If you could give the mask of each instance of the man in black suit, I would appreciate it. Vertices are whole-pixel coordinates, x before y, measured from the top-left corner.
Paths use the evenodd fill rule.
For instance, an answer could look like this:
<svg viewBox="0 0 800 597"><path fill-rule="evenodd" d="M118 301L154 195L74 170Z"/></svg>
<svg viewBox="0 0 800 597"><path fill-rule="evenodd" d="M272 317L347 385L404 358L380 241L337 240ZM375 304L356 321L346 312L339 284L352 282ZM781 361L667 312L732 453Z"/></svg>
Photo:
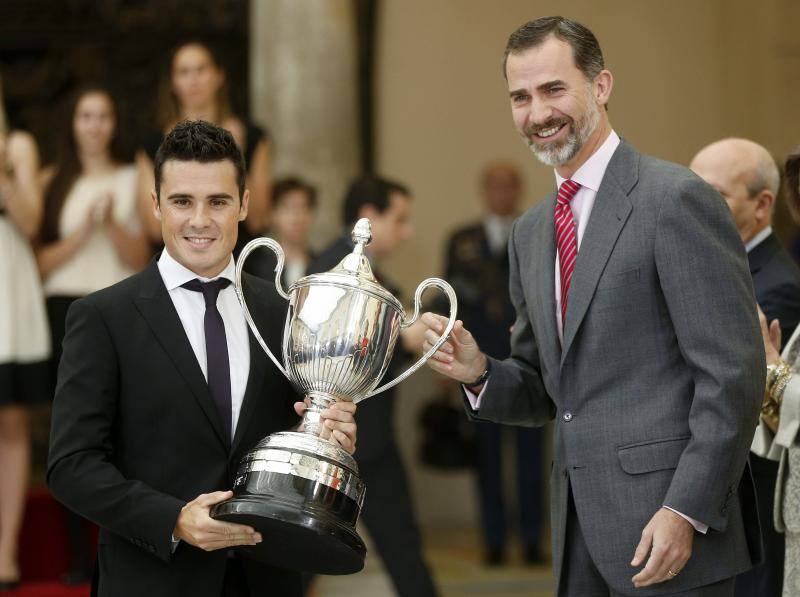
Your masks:
<svg viewBox="0 0 800 597"><path fill-rule="evenodd" d="M516 319L508 288L509 266L507 243L513 221L518 215L522 187L518 169L510 164L496 163L486 166L481 178L481 189L486 211L481 221L455 231L449 239L446 257L445 279L451 283L458 297L459 317L486 353L497 359L507 358L510 353L510 329ZM513 435L515 440L520 538L523 546L523 559L529 564L543 561L539 548L542 512L542 427L514 427L483 421L477 423L478 453L478 483L487 565L504 563L507 525L504 496L502 440L505 432Z"/></svg>
<svg viewBox="0 0 800 597"><path fill-rule="evenodd" d="M69 312L53 412L47 483L59 501L101 526L93 592L99 596L122 597L300 595L300 574L240 558L232 548L270 540L246 526L215 521L208 516L211 506L228 498L240 457L266 434L296 426L305 405L297 402L288 382L266 359L247 326L230 282L234 274L232 250L236 243L238 222L246 218L248 201L243 159L229 131L198 120L179 124L164 140L155 159L154 211L162 225L165 250L144 272L74 303ZM270 283L245 275L244 292L260 329L275 351L280 342L286 306ZM354 405L339 404L325 412L332 441L352 452L355 440Z"/></svg>
<svg viewBox="0 0 800 597"><path fill-rule="evenodd" d="M780 322L783 343L787 341L800 321L800 271L772 231L772 215L780 184L779 170L773 158L765 148L749 140L732 138L715 142L701 150L691 162L691 169L719 191L726 200L734 215L738 231L746 248L757 301L770 322L777 318ZM749 459L756 487L763 543L765 549L763 562L736 578L736 597L768 597L781 595L784 560L784 537L775 530L773 522L774 491L779 464L750 452Z"/></svg>
<svg viewBox="0 0 800 597"><path fill-rule="evenodd" d="M356 458L367 492L361 518L373 540L400 597L430 597L436 594L436 589L422 553L421 539L416 525L407 478L394 437L394 411L395 393L392 389L364 402L359 407L357 418L359 430L359 447ZM336 266L354 247L350 236L353 225L359 218L369 218L372 229L372 242L367 247L367 253L373 263L373 272L380 283L397 297L398 291L373 262L392 252L411 235L410 214L410 191L402 185L381 178L365 177L352 182L345 198L343 213L345 233L313 261L308 273L324 272ZM404 360L402 347L398 345L385 378L389 381L399 373ZM422 339L413 335L420 326L412 326L401 333L400 343L405 346L420 346Z"/></svg>

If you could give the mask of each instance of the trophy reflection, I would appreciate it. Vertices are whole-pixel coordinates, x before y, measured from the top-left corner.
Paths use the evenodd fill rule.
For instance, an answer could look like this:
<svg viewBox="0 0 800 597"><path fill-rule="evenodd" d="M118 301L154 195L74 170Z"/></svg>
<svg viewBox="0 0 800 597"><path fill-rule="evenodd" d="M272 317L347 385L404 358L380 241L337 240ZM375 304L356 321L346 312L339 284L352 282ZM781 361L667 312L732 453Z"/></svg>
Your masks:
<svg viewBox="0 0 800 597"><path fill-rule="evenodd" d="M414 313L409 319L398 300L377 282L364 251L371 239L370 221L365 218L355 223L352 238L356 248L332 270L298 279L286 294L280 281L285 256L279 244L268 238L255 239L244 247L237 263L235 287L250 329L275 366L288 378L296 390L311 400L299 432L278 432L265 437L240 462L234 485L234 498L215 506L210 513L214 518L252 526L266 538L260 545L240 548L244 554L277 566L324 574L348 574L362 570L367 549L355 529L366 491L353 456L321 436L320 412L334 401L360 401L393 387L418 370L445 342L455 323L457 300L451 285L439 278L429 278L420 283L414 295ZM278 259L275 280L277 292L289 302L282 347L283 363L272 353L256 327L244 299L241 282L242 269L248 254L262 245L274 251ZM400 331L417 321L423 291L434 286L446 293L450 303L449 323L435 345L400 376L376 388L388 368Z"/></svg>

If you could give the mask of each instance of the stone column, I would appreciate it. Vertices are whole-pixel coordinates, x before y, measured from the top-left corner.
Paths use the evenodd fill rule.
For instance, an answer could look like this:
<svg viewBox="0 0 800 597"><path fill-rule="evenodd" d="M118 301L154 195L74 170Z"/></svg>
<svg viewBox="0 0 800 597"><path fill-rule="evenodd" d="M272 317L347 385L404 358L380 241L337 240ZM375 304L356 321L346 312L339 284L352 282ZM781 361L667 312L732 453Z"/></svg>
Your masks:
<svg viewBox="0 0 800 597"><path fill-rule="evenodd" d="M250 74L251 112L254 120L268 128L273 138L273 176L298 175L317 185L319 193L317 220L312 242L315 249L321 249L341 232L341 202L348 181L359 172L359 140L356 23L353 0L251 0L251 35Z"/></svg>

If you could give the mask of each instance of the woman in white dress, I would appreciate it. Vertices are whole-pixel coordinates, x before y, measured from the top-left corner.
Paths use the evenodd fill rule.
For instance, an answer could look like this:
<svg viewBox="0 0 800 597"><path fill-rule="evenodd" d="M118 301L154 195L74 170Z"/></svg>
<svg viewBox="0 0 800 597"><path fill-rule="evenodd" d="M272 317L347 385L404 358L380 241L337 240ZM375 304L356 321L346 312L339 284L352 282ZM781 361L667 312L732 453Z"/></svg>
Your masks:
<svg viewBox="0 0 800 597"><path fill-rule="evenodd" d="M57 162L41 177L46 186L43 217L36 254L43 281L53 348L50 379L54 389L68 307L77 299L118 282L145 267L150 257L150 249L142 230L136 205L136 172L133 165L125 163L119 144L116 104L108 91L100 87L89 87L78 91L69 106ZM68 585L88 581L91 572L86 525L82 519L67 511L67 526L70 542L70 568L64 580Z"/></svg>
<svg viewBox="0 0 800 597"><path fill-rule="evenodd" d="M17 559L18 536L23 516L29 469L30 447L27 405L48 401L46 375L50 346L41 287L35 262L29 243L37 231L41 215L41 194L37 179L39 160L35 142L29 134L7 129L0 96L0 592L12 589L18 584L20 574Z"/></svg>
<svg viewBox="0 0 800 597"><path fill-rule="evenodd" d="M767 363L767 373L765 399L761 417L752 448L757 454L780 462L775 494L774 521L761 521L763 525L773 522L777 530L785 534L785 547L783 597L797 597L800 592L800 326L796 328L781 354L779 347L781 343L779 320L768 322L759 310ZM795 217L800 213L800 147L787 158L785 167L789 206Z"/></svg>

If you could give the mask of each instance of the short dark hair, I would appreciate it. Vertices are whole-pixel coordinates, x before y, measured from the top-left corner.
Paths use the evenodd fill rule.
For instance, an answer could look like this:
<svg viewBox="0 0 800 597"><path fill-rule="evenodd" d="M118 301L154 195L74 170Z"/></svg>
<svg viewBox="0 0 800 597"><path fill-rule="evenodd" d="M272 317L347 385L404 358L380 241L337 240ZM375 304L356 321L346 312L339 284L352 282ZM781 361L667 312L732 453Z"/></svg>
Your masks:
<svg viewBox="0 0 800 597"><path fill-rule="evenodd" d="M603 54L596 36L586 27L576 21L559 16L548 16L527 22L510 35L502 60L503 77L507 77L506 68L507 60L509 55L518 53L538 46L551 36L568 43L572 48L575 65L584 75L588 81L593 81L596 76L605 68Z"/></svg>
<svg viewBox="0 0 800 597"><path fill-rule="evenodd" d="M373 176L364 176L353 181L346 194L343 206L343 216L345 227L355 223L362 206L373 205L380 214L389 208L391 193L397 193L409 197L411 196L410 190L405 186L396 182Z"/></svg>
<svg viewBox="0 0 800 597"><path fill-rule="evenodd" d="M317 189L312 185L301 178L295 176L291 176L277 180L272 187L272 199L273 207L277 207L289 193L299 191L304 192L308 199L308 207L312 209L316 208L317 204Z"/></svg>
<svg viewBox="0 0 800 597"><path fill-rule="evenodd" d="M246 171L243 156L231 133L223 128L208 122L200 120L186 120L177 124L166 136L160 145L156 153L154 163L155 187L157 197L160 202L160 188L163 176L163 168L165 163L170 160L183 161L195 161L203 163L208 163L228 160L235 166L236 170L240 202L242 200L245 188Z"/></svg>

